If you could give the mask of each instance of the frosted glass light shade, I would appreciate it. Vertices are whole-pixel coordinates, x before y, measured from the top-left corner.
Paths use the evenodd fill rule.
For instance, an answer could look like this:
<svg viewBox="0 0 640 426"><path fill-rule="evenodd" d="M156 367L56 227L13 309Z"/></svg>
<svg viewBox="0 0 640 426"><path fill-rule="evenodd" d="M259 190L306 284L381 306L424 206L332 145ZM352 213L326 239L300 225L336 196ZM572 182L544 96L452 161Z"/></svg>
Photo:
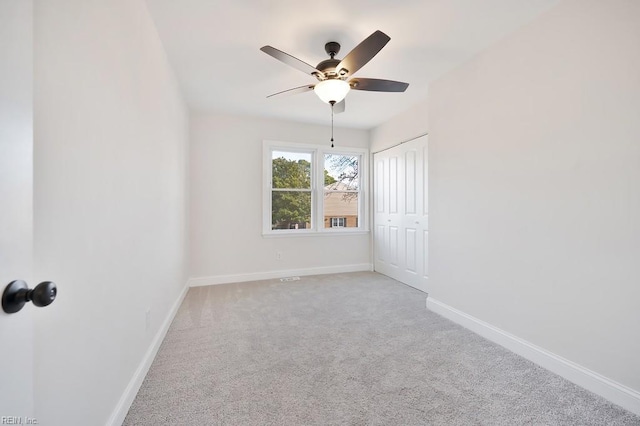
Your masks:
<svg viewBox="0 0 640 426"><path fill-rule="evenodd" d="M329 103L333 100L337 104L345 98L350 89L349 84L345 81L337 79L329 79L320 82L314 86L314 91L323 102Z"/></svg>

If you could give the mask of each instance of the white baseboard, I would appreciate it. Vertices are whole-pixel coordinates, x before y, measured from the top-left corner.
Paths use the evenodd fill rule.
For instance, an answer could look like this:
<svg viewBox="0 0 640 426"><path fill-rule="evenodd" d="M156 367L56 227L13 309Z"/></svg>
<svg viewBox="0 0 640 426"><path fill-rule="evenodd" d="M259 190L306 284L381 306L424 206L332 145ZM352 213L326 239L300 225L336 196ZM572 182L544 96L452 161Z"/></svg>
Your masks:
<svg viewBox="0 0 640 426"><path fill-rule="evenodd" d="M626 409L635 414L640 415L640 392L636 391L553 353L458 310L428 296L426 303L428 309L466 328L499 345L584 388Z"/></svg>
<svg viewBox="0 0 640 426"><path fill-rule="evenodd" d="M352 272L369 271L373 270L373 265L367 262L362 264L342 265L336 266L286 270L240 274L190 278L188 282L188 287L194 287L223 284L263 280L295 276L302 276Z"/></svg>
<svg viewBox="0 0 640 426"><path fill-rule="evenodd" d="M108 426L118 426L122 425L131 405L132 404L155 357L179 308L183 301L188 291L189 287L187 283L174 303L144 356L138 368L126 388L107 423Z"/></svg>

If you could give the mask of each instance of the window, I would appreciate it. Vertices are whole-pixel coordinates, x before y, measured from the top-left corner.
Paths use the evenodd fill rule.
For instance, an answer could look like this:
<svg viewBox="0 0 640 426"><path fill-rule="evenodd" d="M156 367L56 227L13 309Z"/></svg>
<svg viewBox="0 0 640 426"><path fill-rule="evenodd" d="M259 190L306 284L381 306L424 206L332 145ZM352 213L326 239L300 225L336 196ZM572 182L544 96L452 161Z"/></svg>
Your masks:
<svg viewBox="0 0 640 426"><path fill-rule="evenodd" d="M328 154L324 153L324 192L323 215L326 219L331 218L331 220L325 222L325 226L334 227L358 227L359 205L359 167L361 160L361 155Z"/></svg>
<svg viewBox="0 0 640 426"><path fill-rule="evenodd" d="M333 227L345 227L346 225L346 220L348 220L344 217L339 217L341 218L330 218L330 226Z"/></svg>
<svg viewBox="0 0 640 426"><path fill-rule="evenodd" d="M365 231L361 224L366 224L364 192L362 183L365 169L366 150L353 148L346 150L298 144L264 141L264 193L263 234L268 235L281 235Z"/></svg>
<svg viewBox="0 0 640 426"><path fill-rule="evenodd" d="M311 171L312 153L273 150L271 154L271 207L271 229L306 229L311 226L312 192L311 186L312 178Z"/></svg>

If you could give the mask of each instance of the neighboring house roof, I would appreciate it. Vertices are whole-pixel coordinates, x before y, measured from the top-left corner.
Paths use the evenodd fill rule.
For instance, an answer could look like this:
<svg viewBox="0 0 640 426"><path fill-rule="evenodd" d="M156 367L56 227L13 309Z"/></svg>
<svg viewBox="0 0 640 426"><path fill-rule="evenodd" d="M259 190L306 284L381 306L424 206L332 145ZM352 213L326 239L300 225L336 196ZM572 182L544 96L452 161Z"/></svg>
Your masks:
<svg viewBox="0 0 640 426"><path fill-rule="evenodd" d="M338 181L336 182L325 186L324 189L328 190L345 191L349 190L354 191L358 189L357 184L353 183L345 183L342 181Z"/></svg>

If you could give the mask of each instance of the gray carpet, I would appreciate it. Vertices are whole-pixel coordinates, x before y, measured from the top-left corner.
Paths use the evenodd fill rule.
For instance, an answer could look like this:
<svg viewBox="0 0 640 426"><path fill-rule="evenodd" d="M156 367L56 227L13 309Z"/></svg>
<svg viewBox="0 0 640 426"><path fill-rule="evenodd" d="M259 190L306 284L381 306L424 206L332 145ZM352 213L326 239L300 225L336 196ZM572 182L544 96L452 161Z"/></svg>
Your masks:
<svg viewBox="0 0 640 426"><path fill-rule="evenodd" d="M425 294L376 273L353 273L307 277L291 283L275 280L195 288L190 289L126 418L124 425L639 425L640 418L425 309Z"/></svg>

